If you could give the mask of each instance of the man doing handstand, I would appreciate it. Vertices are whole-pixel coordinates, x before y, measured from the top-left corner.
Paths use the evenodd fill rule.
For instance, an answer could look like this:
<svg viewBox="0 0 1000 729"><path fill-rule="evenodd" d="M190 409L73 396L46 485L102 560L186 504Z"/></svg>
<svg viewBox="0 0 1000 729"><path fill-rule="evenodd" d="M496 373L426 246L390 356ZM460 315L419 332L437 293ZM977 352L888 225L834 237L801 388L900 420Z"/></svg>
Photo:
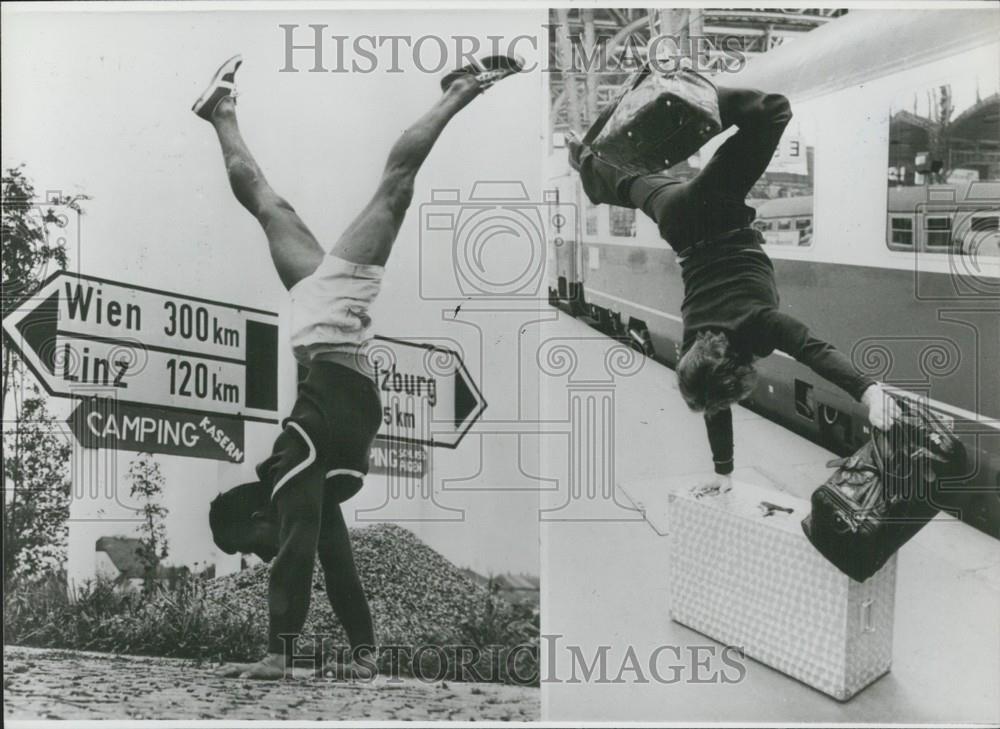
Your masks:
<svg viewBox="0 0 1000 729"><path fill-rule="evenodd" d="M754 360L780 349L867 405L870 422L884 430L899 416L899 409L879 384L856 371L847 356L812 334L806 325L781 310L773 265L762 246L762 235L751 227L756 212L744 201L766 169L793 114L785 96L746 89L718 87L718 103L723 128L737 127L698 174L688 181L665 173L642 175L627 174L597 157L590 148L576 140L569 140L569 162L579 173L584 191L592 202L640 209L657 224L661 236L677 254L685 290L681 308L683 323L681 355L676 368L681 395L692 410L703 412L716 473L726 489L734 466L731 405L749 397L756 383Z"/></svg>
<svg viewBox="0 0 1000 729"><path fill-rule="evenodd" d="M271 456L256 468L259 481L238 486L218 496L211 504L209 519L215 542L225 553L254 553L271 563L268 588L269 628L267 656L256 663L223 667L223 674L271 680L285 675L287 664L285 640L301 633L309 607L316 552L324 573L327 596L349 639L357 675L372 675L375 636L369 607L354 563L349 537L340 504L357 493L368 470L369 450L381 422L381 401L362 350L371 337L368 310L378 293L383 271L413 195L415 176L448 122L481 92L524 67L520 59L497 55L482 59L444 77L442 95L427 113L409 127L391 149L375 195L327 253L290 205L271 188L246 145L237 124L234 85L242 60L238 55L224 63L192 110L214 126L220 143L228 179L236 199L263 227L276 271L291 296L291 342L295 358L308 369L291 412L275 442Z"/></svg>

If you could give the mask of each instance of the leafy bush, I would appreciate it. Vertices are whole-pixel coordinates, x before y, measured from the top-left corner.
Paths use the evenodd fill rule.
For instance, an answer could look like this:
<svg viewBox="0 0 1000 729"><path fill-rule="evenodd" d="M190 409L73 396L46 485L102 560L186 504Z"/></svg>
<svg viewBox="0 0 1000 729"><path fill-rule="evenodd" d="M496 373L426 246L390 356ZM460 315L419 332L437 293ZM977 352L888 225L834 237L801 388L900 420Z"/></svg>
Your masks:
<svg viewBox="0 0 1000 729"><path fill-rule="evenodd" d="M217 658L246 661L260 658L262 647L258 638L263 627L253 624L251 616L235 614L228 607L206 597L200 579L189 577L178 581L174 588L158 587L147 593L125 589L106 579L99 579L87 584L71 598L63 581L55 579L16 584L4 596L4 643L44 647L103 651L140 655L192 658Z"/></svg>
<svg viewBox="0 0 1000 729"><path fill-rule="evenodd" d="M213 597L202 579L186 575L171 588L161 585L148 592L125 588L107 579L94 580L69 597L64 579L57 577L15 583L4 596L4 643L50 648L75 649L217 661L252 661L261 658L265 649L266 611ZM496 594L486 594L477 607L453 628L428 631L414 640L412 634L393 635L390 631L381 638L382 646L403 646L395 653L383 650L378 660L381 672L436 679L537 684L538 658L538 610L511 603Z"/></svg>

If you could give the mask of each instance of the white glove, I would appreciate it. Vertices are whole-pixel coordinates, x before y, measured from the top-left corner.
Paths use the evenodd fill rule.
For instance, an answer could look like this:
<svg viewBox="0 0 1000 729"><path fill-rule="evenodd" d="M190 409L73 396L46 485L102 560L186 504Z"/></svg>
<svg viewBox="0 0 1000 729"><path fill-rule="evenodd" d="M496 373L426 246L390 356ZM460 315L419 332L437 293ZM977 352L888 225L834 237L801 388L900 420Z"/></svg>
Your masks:
<svg viewBox="0 0 1000 729"><path fill-rule="evenodd" d="M886 431L901 417L901 411L897 403L886 391L879 382L868 387L862 396L862 403L868 407L868 415L870 423L879 430Z"/></svg>

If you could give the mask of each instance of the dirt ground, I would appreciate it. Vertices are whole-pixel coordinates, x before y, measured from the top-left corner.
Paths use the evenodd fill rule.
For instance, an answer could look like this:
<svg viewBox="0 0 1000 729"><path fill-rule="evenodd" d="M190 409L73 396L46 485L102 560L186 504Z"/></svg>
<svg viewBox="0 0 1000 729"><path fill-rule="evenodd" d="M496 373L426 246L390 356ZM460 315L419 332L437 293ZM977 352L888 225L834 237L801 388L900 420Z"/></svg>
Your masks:
<svg viewBox="0 0 1000 729"><path fill-rule="evenodd" d="M371 682L344 682L312 677L269 682L214 677L211 668L188 660L108 655L99 653L4 646L4 719L194 719L381 720L537 720L540 715L540 691L535 688L486 684L443 682L427 683L414 679L381 677Z"/></svg>

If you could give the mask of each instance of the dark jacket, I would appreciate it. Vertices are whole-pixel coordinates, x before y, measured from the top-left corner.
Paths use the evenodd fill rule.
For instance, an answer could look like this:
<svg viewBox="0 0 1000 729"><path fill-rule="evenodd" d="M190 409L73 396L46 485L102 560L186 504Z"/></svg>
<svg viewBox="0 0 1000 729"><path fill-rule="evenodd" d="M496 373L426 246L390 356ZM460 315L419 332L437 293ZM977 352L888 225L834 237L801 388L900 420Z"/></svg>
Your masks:
<svg viewBox="0 0 1000 729"><path fill-rule="evenodd" d="M765 357L776 349L788 354L858 399L873 381L856 373L848 358L827 343L812 336L806 326L793 317L779 311L779 299L772 262L761 247L762 235L749 227L757 214L744 200L765 171L793 114L787 98L751 89L718 88L720 114L724 129L736 125L737 131L725 140L700 172L688 181L668 173L639 176L624 174L584 150L575 162L585 191L591 201L641 209L656 222L662 237L678 253L685 290L681 311L684 323L682 352L687 351L699 331L712 330L726 333L735 349L748 358ZM733 470L733 436L730 409L704 416L717 473L726 474Z"/></svg>
<svg viewBox="0 0 1000 729"><path fill-rule="evenodd" d="M736 331L727 331L727 336L731 336L731 346L749 352L756 357L766 356L776 350L786 353L859 401L864 392L875 380L858 374L847 357L828 343L811 335L807 326L795 318L774 308L761 308ZM732 414L729 407L720 411L704 415L716 473L724 475L731 473L734 467Z"/></svg>

